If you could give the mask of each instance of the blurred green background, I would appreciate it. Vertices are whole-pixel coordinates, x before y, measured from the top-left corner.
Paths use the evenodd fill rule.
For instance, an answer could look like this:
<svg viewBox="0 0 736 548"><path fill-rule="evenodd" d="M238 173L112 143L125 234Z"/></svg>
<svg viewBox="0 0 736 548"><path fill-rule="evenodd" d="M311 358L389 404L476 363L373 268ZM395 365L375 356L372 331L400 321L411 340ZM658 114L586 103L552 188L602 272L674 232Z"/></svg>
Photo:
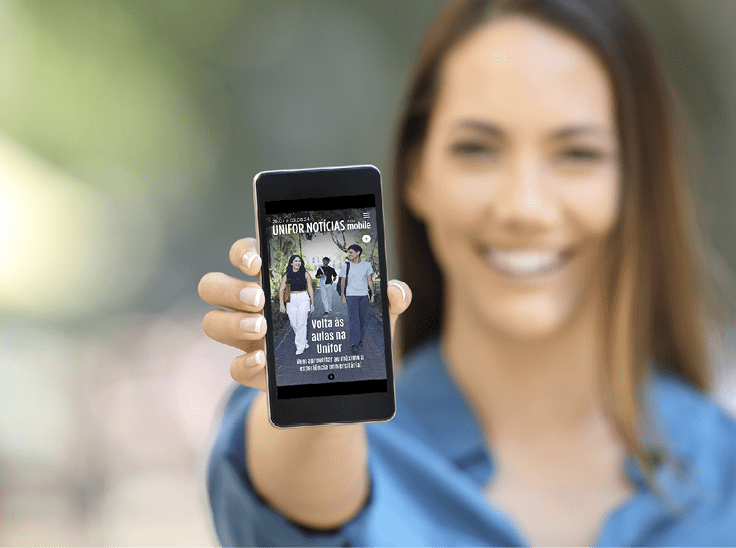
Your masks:
<svg viewBox="0 0 736 548"><path fill-rule="evenodd" d="M233 241L253 233L252 176L260 170L372 163L383 171L391 227L391 157L396 119L413 53L440 0L252 1L130 0L0 1L0 544L215 545L204 492L204 454L218 402L230 384L229 363L239 353L208 340L201 331L201 318L209 308L196 295L197 282L208 270L236 274L227 257ZM694 140L698 145L697 190L705 231L731 270L736 270L736 110L735 0L631 0L659 45L694 123Z"/></svg>

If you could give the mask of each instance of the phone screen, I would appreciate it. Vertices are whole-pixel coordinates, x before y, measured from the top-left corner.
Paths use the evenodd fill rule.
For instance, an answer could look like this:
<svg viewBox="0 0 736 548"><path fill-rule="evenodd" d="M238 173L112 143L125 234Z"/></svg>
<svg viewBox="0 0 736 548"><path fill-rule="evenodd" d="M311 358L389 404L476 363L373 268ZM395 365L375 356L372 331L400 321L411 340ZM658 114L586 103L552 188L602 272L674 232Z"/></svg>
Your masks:
<svg viewBox="0 0 736 548"><path fill-rule="evenodd" d="M375 195L360 195L293 200L265 201L264 206L268 275L268 284L272 309L271 330L273 345L276 392L278 399L385 392L388 388L385 330L381 286L382 258ZM283 285L289 284L289 300L283 313L278 291Z"/></svg>

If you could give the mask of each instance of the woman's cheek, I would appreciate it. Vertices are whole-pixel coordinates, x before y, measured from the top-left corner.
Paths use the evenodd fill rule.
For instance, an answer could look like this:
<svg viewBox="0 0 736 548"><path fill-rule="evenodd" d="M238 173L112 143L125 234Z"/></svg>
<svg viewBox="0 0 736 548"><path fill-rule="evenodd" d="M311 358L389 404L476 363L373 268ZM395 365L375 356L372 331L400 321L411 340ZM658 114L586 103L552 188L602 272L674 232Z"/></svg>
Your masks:
<svg viewBox="0 0 736 548"><path fill-rule="evenodd" d="M458 224L458 217L437 219L426 225L431 252L439 267L445 282L451 285L463 277L458 275L458 263L466 266L473 264L476 259L470 243L472 239L472 228Z"/></svg>
<svg viewBox="0 0 736 548"><path fill-rule="evenodd" d="M585 217L586 225L591 233L602 237L608 234L613 227L618 216L618 205L611 200L602 200L592 207L586 206L580 214Z"/></svg>
<svg viewBox="0 0 736 548"><path fill-rule="evenodd" d="M586 232L592 235L603 236L611 230L618 216L620 201L618 184L607 184L605 185L589 185L582 188L568 189L566 200L568 204L568 210L572 212L577 224L585 228Z"/></svg>
<svg viewBox="0 0 736 548"><path fill-rule="evenodd" d="M486 200L485 196L488 192L488 181L479 177L464 177L449 175L442 180L437 180L431 187L433 207L433 214L445 218L448 223L463 225L476 218L483 211Z"/></svg>

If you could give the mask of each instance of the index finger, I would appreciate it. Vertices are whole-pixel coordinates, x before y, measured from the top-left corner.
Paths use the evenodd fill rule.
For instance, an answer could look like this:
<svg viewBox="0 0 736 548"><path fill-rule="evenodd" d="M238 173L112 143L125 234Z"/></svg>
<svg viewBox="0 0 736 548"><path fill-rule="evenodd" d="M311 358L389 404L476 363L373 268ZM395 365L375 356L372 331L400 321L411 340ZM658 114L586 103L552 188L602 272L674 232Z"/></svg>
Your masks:
<svg viewBox="0 0 736 548"><path fill-rule="evenodd" d="M252 238L244 238L237 241L232 245L229 256L232 264L246 274L250 276L258 276L262 265L262 261L258 251L258 247L256 239Z"/></svg>

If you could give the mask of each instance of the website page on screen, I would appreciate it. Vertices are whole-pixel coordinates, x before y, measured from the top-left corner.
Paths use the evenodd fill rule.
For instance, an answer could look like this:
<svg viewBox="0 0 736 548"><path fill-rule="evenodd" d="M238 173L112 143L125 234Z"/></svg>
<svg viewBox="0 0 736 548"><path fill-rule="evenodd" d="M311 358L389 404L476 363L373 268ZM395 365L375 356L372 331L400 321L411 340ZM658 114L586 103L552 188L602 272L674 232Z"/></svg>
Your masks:
<svg viewBox="0 0 736 548"><path fill-rule="evenodd" d="M280 202L265 203L269 257L270 295L272 310L272 332L274 344L276 385L280 388L319 384L385 380L387 376L380 284L380 259L375 202L373 195L365 195L365 207L308 211L282 211L284 207L273 207ZM282 285L290 285L289 302L282 307L278 293Z"/></svg>

